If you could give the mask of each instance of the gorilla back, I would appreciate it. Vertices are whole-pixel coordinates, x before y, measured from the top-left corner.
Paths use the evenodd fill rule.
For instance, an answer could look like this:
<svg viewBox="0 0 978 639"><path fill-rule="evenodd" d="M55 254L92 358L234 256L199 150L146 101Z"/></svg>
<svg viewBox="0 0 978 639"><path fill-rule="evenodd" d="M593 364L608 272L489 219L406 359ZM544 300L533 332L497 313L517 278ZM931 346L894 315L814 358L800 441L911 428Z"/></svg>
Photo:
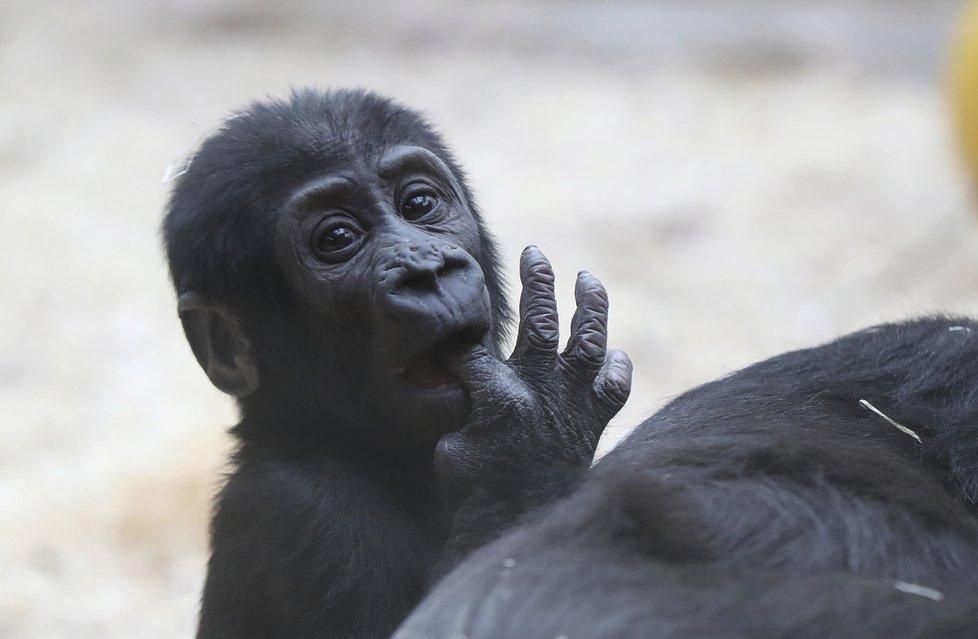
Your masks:
<svg viewBox="0 0 978 639"><path fill-rule="evenodd" d="M966 319L934 318L871 328L819 347L780 355L683 394L648 420L597 465L580 489L541 516L462 563L415 611L395 638L545 639L561 635L578 639L616 639L708 637L887 637L954 638L975 635L978 616L978 323Z"/></svg>

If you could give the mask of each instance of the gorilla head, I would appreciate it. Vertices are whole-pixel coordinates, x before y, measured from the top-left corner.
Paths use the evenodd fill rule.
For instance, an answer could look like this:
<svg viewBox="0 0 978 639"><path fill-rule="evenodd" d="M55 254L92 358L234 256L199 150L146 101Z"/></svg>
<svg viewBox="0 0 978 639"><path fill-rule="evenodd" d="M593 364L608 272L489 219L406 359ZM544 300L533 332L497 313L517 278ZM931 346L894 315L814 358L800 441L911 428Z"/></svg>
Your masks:
<svg viewBox="0 0 978 639"><path fill-rule="evenodd" d="M443 432L459 427L469 407L451 363L458 353L481 341L497 354L511 316L498 272L496 248L481 219L461 171L440 138L418 114L375 95L359 91L318 92L302 90L284 101L257 102L231 119L201 146L173 191L164 224L165 244L185 332L197 359L216 387L238 398L244 417L240 430L275 419L276 428L358 441L432 444Z"/></svg>

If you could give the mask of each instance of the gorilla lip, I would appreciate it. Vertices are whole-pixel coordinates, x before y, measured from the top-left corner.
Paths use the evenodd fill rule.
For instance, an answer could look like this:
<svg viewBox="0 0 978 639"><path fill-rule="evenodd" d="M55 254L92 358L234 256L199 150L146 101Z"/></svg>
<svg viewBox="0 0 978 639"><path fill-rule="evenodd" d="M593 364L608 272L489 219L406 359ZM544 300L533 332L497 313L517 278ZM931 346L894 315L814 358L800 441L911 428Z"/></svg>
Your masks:
<svg viewBox="0 0 978 639"><path fill-rule="evenodd" d="M459 376L455 369L460 356L482 340L486 331L475 327L467 327L434 344L412 359L401 372L402 378L411 385L426 390L435 390L460 383Z"/></svg>

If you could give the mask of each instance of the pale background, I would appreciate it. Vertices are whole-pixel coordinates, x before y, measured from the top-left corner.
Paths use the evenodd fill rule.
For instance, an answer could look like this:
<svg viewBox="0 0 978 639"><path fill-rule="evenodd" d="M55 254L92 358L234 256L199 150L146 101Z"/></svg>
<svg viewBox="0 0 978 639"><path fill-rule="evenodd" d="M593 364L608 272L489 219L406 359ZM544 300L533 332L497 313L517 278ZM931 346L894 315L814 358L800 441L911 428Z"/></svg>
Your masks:
<svg viewBox="0 0 978 639"><path fill-rule="evenodd" d="M869 324L928 312L978 312L978 210L956 155L942 71L957 0L723 0L479 2L440 0L370 2L76 1L1 0L0 16L0 638L190 637L203 576L207 511L228 443L223 432L235 419L231 402L210 387L182 340L156 232L168 187L160 183L166 167L235 106L300 85L369 87L426 111L461 157L501 244L511 277L522 246L537 242L555 263L566 317L576 270L589 268L607 284L612 298L612 341L629 352L636 364L634 392L608 443L671 395L779 351L814 344Z"/></svg>

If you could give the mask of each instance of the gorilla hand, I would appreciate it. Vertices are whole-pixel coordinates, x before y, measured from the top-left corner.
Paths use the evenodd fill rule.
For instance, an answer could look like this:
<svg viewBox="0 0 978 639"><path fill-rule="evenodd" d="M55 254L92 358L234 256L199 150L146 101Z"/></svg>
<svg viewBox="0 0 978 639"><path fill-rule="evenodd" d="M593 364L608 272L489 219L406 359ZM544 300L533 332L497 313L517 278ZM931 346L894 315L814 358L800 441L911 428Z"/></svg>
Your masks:
<svg viewBox="0 0 978 639"><path fill-rule="evenodd" d="M441 438L434 459L441 484L448 492L448 503L456 507L449 546L457 557L497 535L527 511L563 496L591 464L599 437L609 421L623 407L631 388L631 362L621 350L607 351L608 296L600 282L588 273L579 274L575 291L577 305L566 349L558 354L558 317L554 291L554 276L547 258L535 247L528 247L521 256L520 274L523 287L520 305L520 324L515 351L507 362L499 362L481 347L469 353L459 365L459 375L472 403L472 412L466 426Z"/></svg>

